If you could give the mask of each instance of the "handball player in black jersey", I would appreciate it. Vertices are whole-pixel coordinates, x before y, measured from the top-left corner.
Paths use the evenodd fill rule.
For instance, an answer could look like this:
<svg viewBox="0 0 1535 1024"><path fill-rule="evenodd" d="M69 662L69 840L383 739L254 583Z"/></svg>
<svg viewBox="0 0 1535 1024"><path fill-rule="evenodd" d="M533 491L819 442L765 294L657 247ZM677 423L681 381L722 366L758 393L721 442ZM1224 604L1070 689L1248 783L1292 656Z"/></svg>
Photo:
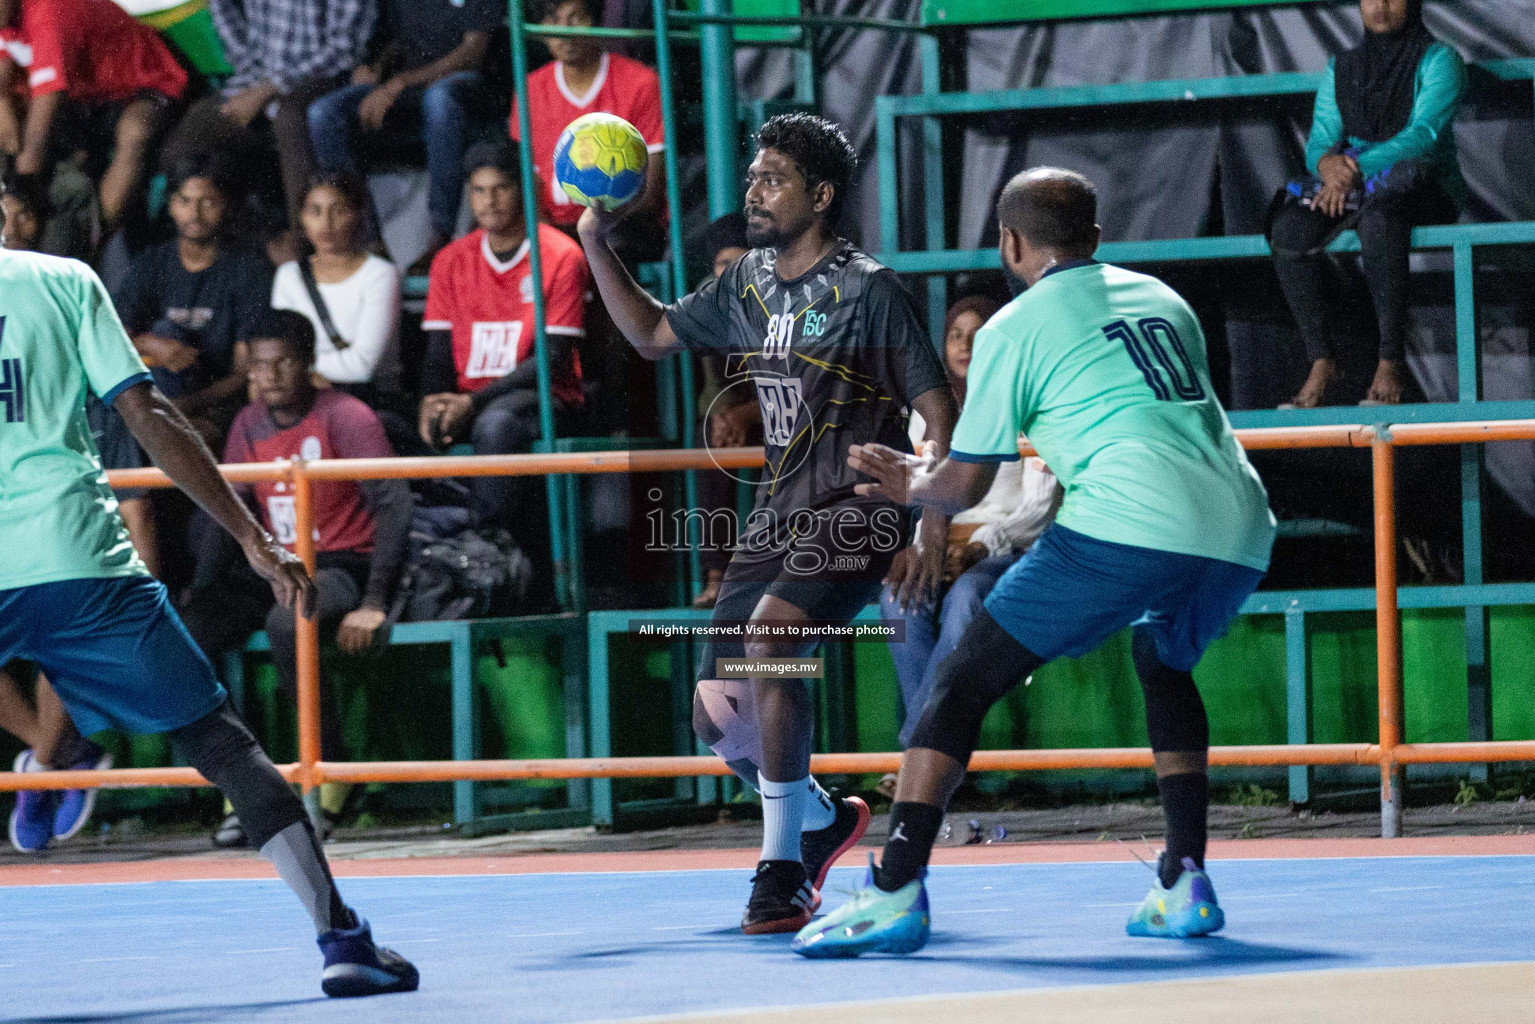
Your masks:
<svg viewBox="0 0 1535 1024"><path fill-rule="evenodd" d="M937 456L945 455L957 411L937 354L897 276L837 235L835 228L857 158L842 131L829 121L803 113L769 119L756 137L757 152L747 174L744 208L750 251L718 277L671 306L660 305L634 282L608 244L609 233L625 214L587 210L578 225L581 239L606 308L636 351L655 360L689 349L725 357L727 388L752 388L762 411L766 461L752 514L743 525L714 610L714 623L794 624L849 621L877 598L887 577L920 601L940 579L948 521L926 512L916 550L896 560L908 541L909 519L894 503L857 497L854 485L870 481L847 466L848 446L874 442L910 451L904 424L908 407L922 414ZM693 722L699 736L763 797L764 844L742 925L746 933L792 932L809 922L830 866L864 834L870 814L861 799L830 797L808 773L814 720L809 692L802 678L721 679L715 664L721 658L806 657L817 643L750 637L714 640L701 652Z"/></svg>

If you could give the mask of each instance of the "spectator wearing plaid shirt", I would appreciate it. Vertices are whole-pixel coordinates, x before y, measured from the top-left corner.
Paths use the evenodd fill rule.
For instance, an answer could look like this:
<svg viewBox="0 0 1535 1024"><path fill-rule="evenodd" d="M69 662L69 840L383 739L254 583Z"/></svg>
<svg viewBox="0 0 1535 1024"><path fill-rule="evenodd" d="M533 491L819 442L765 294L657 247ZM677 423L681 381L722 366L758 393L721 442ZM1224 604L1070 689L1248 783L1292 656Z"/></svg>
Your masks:
<svg viewBox="0 0 1535 1024"><path fill-rule="evenodd" d="M167 167L194 153L220 151L236 154L242 166L258 168L265 164L258 152L267 145L267 118L277 151L280 174L281 203L291 232L296 229L307 183L315 171L306 113L311 102L345 84L362 61L377 20L376 0L211 0L210 9L228 61L235 71L221 92L194 104L164 149ZM268 198L275 198L268 182Z"/></svg>

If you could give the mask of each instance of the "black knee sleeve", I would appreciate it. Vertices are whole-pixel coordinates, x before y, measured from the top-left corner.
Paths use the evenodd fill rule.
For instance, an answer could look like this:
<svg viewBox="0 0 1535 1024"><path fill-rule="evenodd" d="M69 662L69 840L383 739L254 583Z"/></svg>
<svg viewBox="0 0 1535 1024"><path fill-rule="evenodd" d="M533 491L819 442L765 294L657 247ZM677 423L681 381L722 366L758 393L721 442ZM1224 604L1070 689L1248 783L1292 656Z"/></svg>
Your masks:
<svg viewBox="0 0 1535 1024"><path fill-rule="evenodd" d="M1018 642L982 608L972 620L955 651L940 664L933 690L924 708L907 710L920 715L909 746L939 751L965 764L976 747L983 719L994 704L1045 662Z"/></svg>
<svg viewBox="0 0 1535 1024"><path fill-rule="evenodd" d="M1137 675L1143 687L1149 740L1154 752L1189 752L1206 750L1209 745L1209 729L1206 709L1190 672L1175 670L1162 663L1157 653L1155 642L1147 632L1137 629L1133 635L1132 650Z"/></svg>
<svg viewBox="0 0 1535 1024"><path fill-rule="evenodd" d="M172 732L170 737L187 762L217 787L230 802L246 831L252 848L260 849L275 835L296 822L308 822L302 804L290 785L283 779L244 723L226 701L220 708L195 722Z"/></svg>

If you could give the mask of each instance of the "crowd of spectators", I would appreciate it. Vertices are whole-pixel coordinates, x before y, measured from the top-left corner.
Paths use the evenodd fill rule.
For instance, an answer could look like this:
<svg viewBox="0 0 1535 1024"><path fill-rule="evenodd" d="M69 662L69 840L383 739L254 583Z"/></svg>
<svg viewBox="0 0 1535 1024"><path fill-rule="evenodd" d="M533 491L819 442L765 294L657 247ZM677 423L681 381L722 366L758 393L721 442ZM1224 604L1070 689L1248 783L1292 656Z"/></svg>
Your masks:
<svg viewBox="0 0 1535 1024"><path fill-rule="evenodd" d="M506 12L500 0L209 0L210 13L230 74L200 75L163 37L111 0L0 0L0 173L4 174L5 246L96 262L107 280L120 318L156 381L217 452L230 462L416 455L469 444L476 453L526 453L540 434L533 295L545 296L555 421L563 434L579 431L587 394L580 354L588 312L588 269L572 233L578 211L553 183L551 150L564 126L585 112L615 112L642 128L653 155L664 145L658 81L649 67L584 40L557 40L529 84L538 209L524 210L517 112L493 63ZM216 530L166 492L123 488L116 492L130 537L154 573L171 579L191 633L216 664L256 629L266 629L281 682L292 690L295 668L293 625ZM363 650L380 635L405 562L415 500L405 482L315 484L321 634L348 651ZM467 488L465 522L509 531L544 581L553 577L541 481L482 477ZM385 255L381 218L364 173L403 160L425 164L426 214L419 259L405 272ZM44 678L29 701L0 665L0 724L27 742L39 767L95 763L102 754L63 727ZM659 258L665 246L664 191L658 155L625 250L636 260ZM137 468L149 462L113 408L93 399L89 420L106 468ZM293 497L278 483L244 489L255 512L282 543L295 544ZM533 13L534 20L591 26L601 13L590 0L563 0ZM421 330L404 316L403 281L424 274L429 280ZM326 757L342 756L333 694L326 687L322 743ZM532 279L529 235L537 231L544 279ZM240 841L240 823L231 817L218 832L222 842ZM325 793L326 810L339 812L342 795Z"/></svg>
<svg viewBox="0 0 1535 1024"><path fill-rule="evenodd" d="M528 452L540 434L533 300L544 295L554 420L561 434L578 433L595 383L582 378L582 348L601 366L611 326L589 292L589 269L572 233L580 212L553 180L554 143L569 122L588 112L613 112L637 126L651 152L647 185L614 240L626 263L660 259L666 246L665 137L656 72L586 36L548 38L549 60L528 76L528 139L509 91L490 72L505 12L500 0L208 0L230 74L221 80L194 73L162 37L110 0L0 0L0 168L5 174L5 245L98 261L114 241L130 254L112 292L120 317L159 386L228 461L419 454L469 444L477 455ZM1331 66L1316 103L1305 178L1276 200L1272 231L1277 268L1313 365L1292 405L1306 407L1337 400L1342 344L1327 293L1325 244L1341 230L1359 228L1366 279L1379 323L1378 365L1366 402L1403 400L1408 241L1412 225L1451 218L1463 193L1449 127L1467 78L1460 56L1427 33L1417 0L1363 0L1366 40ZM970 522L959 519L942 596L916 603L898 565L884 603L887 614L908 619L910 639L896 658L906 707L919 707L931 674L989 588L1045 524L1059 495L1047 468L1030 462L999 479ZM403 561L413 502L404 484L317 484L322 627L346 649L362 649L376 636ZM157 574L168 543L194 552L186 594L188 626L210 655L237 645L244 633L265 626L285 685L293 683L292 625L191 521L186 537L160 538L155 493L122 489L117 495L135 546ZM384 255L380 218L363 173L398 156L402 145L425 158L427 211L420 257L405 273ZM508 529L544 581L552 577L544 500L535 479L483 477L469 485L470 522ZM742 446L760 436L760 408L748 393L720 393L719 373L705 361L700 427L712 446ZM994 306L973 298L950 311L945 349L952 382L962 402L970 339ZM133 468L147 461L115 412L97 401L89 416L106 467ZM703 245L719 274L747 250L740 215L713 223ZM293 541L292 496L263 484L246 495L275 535ZM556 26L592 26L602 17L598 0L545 0L533 20ZM404 277L430 277L420 333L401 314ZM718 592L726 551L705 552L705 607ZM734 484L719 473L701 499L712 509L734 504ZM525 210L520 145L530 145L538 209ZM70 763L97 754L54 736ZM529 237L537 232L543 280L533 281ZM326 707L326 750L337 745L334 709ZM0 668L0 713L9 705L9 679Z"/></svg>

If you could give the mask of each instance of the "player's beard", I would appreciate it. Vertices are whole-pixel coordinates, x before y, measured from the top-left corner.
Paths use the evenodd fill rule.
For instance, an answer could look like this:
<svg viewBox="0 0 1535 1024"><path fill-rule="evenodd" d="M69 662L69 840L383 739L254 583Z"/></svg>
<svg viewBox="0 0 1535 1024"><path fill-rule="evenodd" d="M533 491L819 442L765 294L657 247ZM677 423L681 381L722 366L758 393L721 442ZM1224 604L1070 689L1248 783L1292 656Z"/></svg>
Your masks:
<svg viewBox="0 0 1535 1024"><path fill-rule="evenodd" d="M754 211L767 226L753 229L753 222L748 214L746 233L746 241L751 248L777 249L783 246L789 239L776 220L760 211Z"/></svg>
<svg viewBox="0 0 1535 1024"><path fill-rule="evenodd" d="M1016 298L1029 288L1027 281L1017 275L1003 263L1003 273L1007 286L1011 295Z"/></svg>

